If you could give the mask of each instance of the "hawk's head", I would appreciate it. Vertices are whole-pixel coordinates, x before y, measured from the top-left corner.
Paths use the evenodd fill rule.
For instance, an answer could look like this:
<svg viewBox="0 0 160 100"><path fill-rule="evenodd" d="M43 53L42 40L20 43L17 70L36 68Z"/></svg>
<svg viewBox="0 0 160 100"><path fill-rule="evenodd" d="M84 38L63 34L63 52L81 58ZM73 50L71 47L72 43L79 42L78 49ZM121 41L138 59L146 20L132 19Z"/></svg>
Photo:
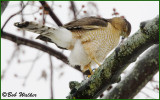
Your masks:
<svg viewBox="0 0 160 100"><path fill-rule="evenodd" d="M113 26L114 27L122 32L121 36L126 37L128 37L131 31L131 24L123 17L115 17L111 19L109 19L109 21Z"/></svg>

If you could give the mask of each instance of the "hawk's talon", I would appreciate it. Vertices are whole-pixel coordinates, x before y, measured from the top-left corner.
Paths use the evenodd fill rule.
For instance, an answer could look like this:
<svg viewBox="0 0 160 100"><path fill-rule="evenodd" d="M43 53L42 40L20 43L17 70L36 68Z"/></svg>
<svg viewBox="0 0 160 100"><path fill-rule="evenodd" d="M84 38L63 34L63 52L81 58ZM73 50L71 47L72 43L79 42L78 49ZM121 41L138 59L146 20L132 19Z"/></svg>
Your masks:
<svg viewBox="0 0 160 100"><path fill-rule="evenodd" d="M88 78L92 77L90 76L92 75L87 75Z"/></svg>

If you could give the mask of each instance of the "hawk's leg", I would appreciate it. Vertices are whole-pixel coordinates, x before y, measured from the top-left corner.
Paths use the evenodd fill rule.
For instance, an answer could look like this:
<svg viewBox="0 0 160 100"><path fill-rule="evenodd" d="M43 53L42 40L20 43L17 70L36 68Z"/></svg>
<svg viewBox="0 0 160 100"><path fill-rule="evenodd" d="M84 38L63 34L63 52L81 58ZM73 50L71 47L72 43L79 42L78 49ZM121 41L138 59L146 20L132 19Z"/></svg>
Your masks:
<svg viewBox="0 0 160 100"><path fill-rule="evenodd" d="M91 74L92 76L93 72L90 65L88 67Z"/></svg>
<svg viewBox="0 0 160 100"><path fill-rule="evenodd" d="M102 65L94 58L93 59L96 64L98 64L98 66Z"/></svg>
<svg viewBox="0 0 160 100"><path fill-rule="evenodd" d="M91 66L89 66L89 70L91 74L91 75L88 75L88 77L90 77L93 73L92 68L91 70Z"/></svg>
<svg viewBox="0 0 160 100"><path fill-rule="evenodd" d="M98 63L98 67L102 65L94 58L93 60L97 65ZM91 70L91 66L88 67L91 74L91 75L88 75L88 77L90 77L93 73L92 68ZM95 71L97 70L96 68Z"/></svg>

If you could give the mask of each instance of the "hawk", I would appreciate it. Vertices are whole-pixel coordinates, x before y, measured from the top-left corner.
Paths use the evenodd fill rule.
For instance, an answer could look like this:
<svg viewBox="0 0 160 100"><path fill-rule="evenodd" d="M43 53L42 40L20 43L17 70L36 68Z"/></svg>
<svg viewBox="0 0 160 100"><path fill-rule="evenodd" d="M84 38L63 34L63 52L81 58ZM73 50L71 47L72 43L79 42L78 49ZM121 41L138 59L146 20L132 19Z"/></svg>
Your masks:
<svg viewBox="0 0 160 100"><path fill-rule="evenodd" d="M34 22L28 22L28 21L20 23L18 22L14 24L16 27L29 31L39 34L41 34L36 38L41 40L55 43L58 47L72 51L71 52L69 58L69 63L73 66L79 65L82 71L84 72L88 69L92 75L93 73L91 67L93 65L97 64L100 66L107 54L119 44L120 36L124 37L128 37L131 31L131 26L129 22L123 17L116 17L109 19L100 18L94 17L84 17L86 18L79 19L68 23L61 27L57 28L48 27Z"/></svg>

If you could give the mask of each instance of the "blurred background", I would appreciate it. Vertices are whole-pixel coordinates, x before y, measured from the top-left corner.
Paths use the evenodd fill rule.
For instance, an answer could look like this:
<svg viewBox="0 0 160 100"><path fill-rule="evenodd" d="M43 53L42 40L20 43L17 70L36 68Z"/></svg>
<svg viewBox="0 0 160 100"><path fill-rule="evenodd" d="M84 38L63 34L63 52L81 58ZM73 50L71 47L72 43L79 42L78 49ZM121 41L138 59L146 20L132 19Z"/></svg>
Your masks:
<svg viewBox="0 0 160 100"><path fill-rule="evenodd" d="M31 47L22 45L18 45L8 40L1 38L1 92L20 92L37 94L37 97L15 97L22 99L26 98L27 99L31 98L36 99L48 99L52 98L57 99L65 99L68 95L70 91L69 86L69 81L76 81L80 82L86 78L81 72L64 63L60 60L42 51L35 49ZM139 28L140 22L152 19L159 15L159 1L73 1L48 1L47 3L58 18L63 24L65 24L76 19L77 19L89 16L94 16L106 18L111 18L117 16L123 16L132 24L131 37ZM53 27L58 27L54 20L50 17L49 12L44 10L40 2L36 1L10 1L7 7L4 12L1 16L1 27L5 31L21 37L25 38L47 45L52 48L58 51L67 56L69 56L70 51L60 49L55 45L51 43L46 43L40 40L35 39L37 34L32 33L17 29L13 24L16 22L29 21L33 21ZM159 99L159 71L153 78L134 98L137 99ZM132 69L133 63L122 73L122 80ZM110 90L105 90L104 95L109 91ZM6 97L2 97L2 93L1 95L2 99ZM117 85L115 84L111 88ZM13 96L9 98L14 98Z"/></svg>

